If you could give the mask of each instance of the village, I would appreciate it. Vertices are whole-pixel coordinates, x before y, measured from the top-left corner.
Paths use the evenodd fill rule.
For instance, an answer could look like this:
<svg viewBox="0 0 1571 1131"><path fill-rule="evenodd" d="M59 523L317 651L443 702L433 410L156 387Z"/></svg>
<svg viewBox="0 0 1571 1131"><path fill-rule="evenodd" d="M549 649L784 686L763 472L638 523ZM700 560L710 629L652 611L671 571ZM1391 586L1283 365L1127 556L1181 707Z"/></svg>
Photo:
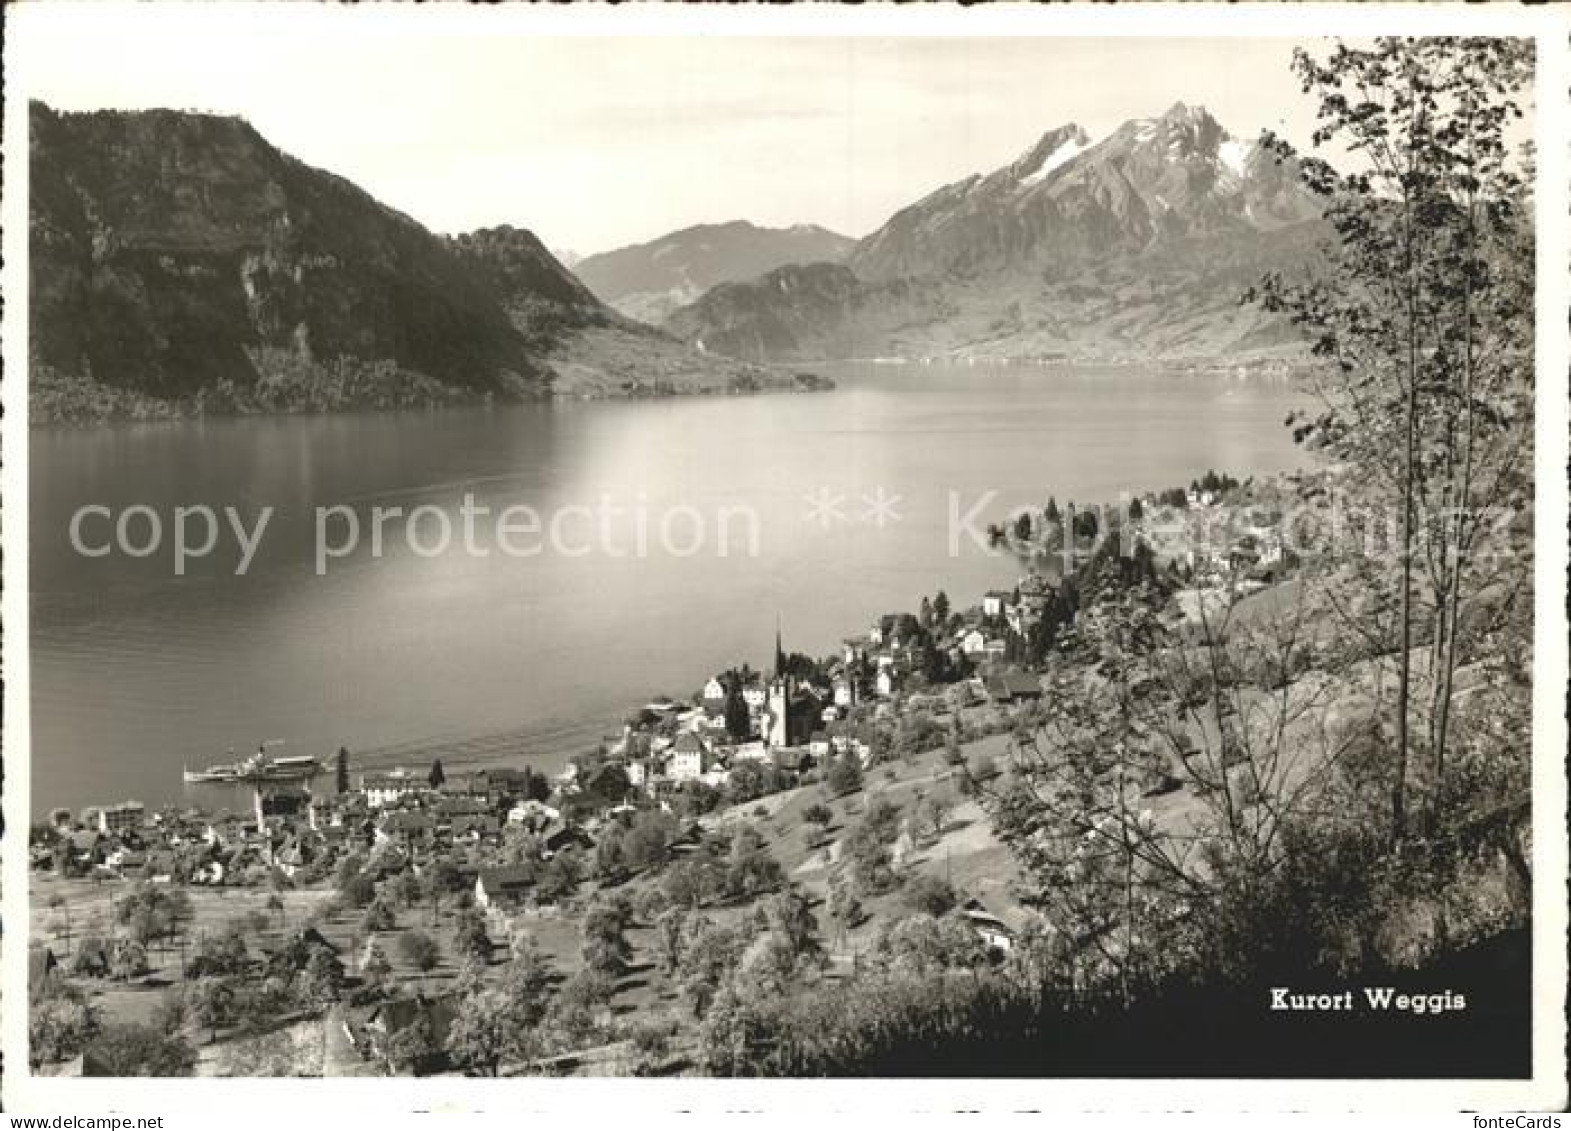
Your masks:
<svg viewBox="0 0 1571 1131"><path fill-rule="evenodd" d="M887 612L825 659L787 651L778 627L771 671L744 666L717 673L686 699L657 698L634 708L617 733L549 778L525 766L357 768L346 748L332 759L272 758L264 748L249 762L207 772L244 786L250 805L240 812L122 802L53 813L32 830L34 1036L39 1071L123 1072L103 1033L172 1042L191 1071L326 1075L484 1070L488 1062L461 1029L465 1002L528 987L538 1039L505 1045L512 1072L681 1072L691 1061L676 1033L712 999L720 974L694 957L717 945L739 950L764 921L793 920L793 964L811 954L812 978L887 959L908 917L943 926L942 947L969 949L972 961L1000 963L1041 921L1012 891L1013 862L973 795L1013 758L1013 730L1045 694L1039 667L1059 634L1073 632L1074 589L1033 571L960 612L941 591L911 612ZM1264 588L1283 555L1253 527L1223 552L1169 554L1164 564L1224 594ZM1168 505L1149 495L1130 518L1171 535L1175 509L1210 523L1222 498L1196 484ZM1250 552L1248 588L1239 588L1239 553Z"/></svg>

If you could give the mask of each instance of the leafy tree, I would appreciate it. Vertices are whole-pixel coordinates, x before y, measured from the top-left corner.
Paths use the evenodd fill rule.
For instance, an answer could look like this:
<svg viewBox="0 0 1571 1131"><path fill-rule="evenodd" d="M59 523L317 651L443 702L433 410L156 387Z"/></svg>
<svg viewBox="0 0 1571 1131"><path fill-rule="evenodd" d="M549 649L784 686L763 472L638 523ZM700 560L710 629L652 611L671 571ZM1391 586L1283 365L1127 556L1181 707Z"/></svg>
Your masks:
<svg viewBox="0 0 1571 1131"><path fill-rule="evenodd" d="M951 611L949 599L944 591L940 590L935 596L933 602L933 615L935 623L941 626L945 625L949 622Z"/></svg>
<svg viewBox="0 0 1571 1131"><path fill-rule="evenodd" d="M727 977L739 961L746 940L735 928L716 924L696 917L687 923L687 933L683 943L680 973L680 982L695 1017L702 1017Z"/></svg>
<svg viewBox="0 0 1571 1131"><path fill-rule="evenodd" d="M942 835L955 805L955 799L947 788L940 788L929 794L923 796L916 808L915 823L935 839Z"/></svg>
<svg viewBox="0 0 1571 1131"><path fill-rule="evenodd" d="M452 946L454 957L459 960L472 959L482 966L489 961L492 945L486 930L484 917L473 908L458 913L454 923Z"/></svg>
<svg viewBox="0 0 1571 1131"><path fill-rule="evenodd" d="M844 755L833 761L826 775L825 784L831 794L838 797L855 792L862 787L862 772L859 759L853 751L848 750Z"/></svg>
<svg viewBox="0 0 1571 1131"><path fill-rule="evenodd" d="M346 747L341 746L338 751L335 764L335 786L337 794L342 795L347 794L350 790L349 753Z"/></svg>
<svg viewBox="0 0 1571 1131"><path fill-rule="evenodd" d="M687 937L686 929L690 913L687 906L682 904L674 904L655 920L654 948L661 967L668 975L676 972L682 961L684 944Z"/></svg>
<svg viewBox="0 0 1571 1131"><path fill-rule="evenodd" d="M448 1033L446 1050L455 1062L474 1074L495 1078L503 1061L526 1059L538 1054L538 1040L532 1029L534 1023L521 1015L517 1003L503 989L477 991L464 997Z"/></svg>
<svg viewBox="0 0 1571 1131"><path fill-rule="evenodd" d="M923 873L911 879L905 886L903 893L904 904L913 912L936 918L942 917L957 905L957 897L951 885L941 878Z"/></svg>
<svg viewBox="0 0 1571 1131"><path fill-rule="evenodd" d="M186 1007L192 1021L209 1030L210 1039L216 1039L218 1028L233 1024L235 1019L236 995L234 982L230 978L208 976L186 983Z"/></svg>
<svg viewBox="0 0 1571 1131"><path fill-rule="evenodd" d="M249 956L243 935L231 926L215 934L202 937L198 942L187 969L187 977L231 976L243 973L249 964Z"/></svg>
<svg viewBox="0 0 1571 1131"><path fill-rule="evenodd" d="M339 889L342 896L350 907L366 907L378 898L376 887L371 877L357 870Z"/></svg>
<svg viewBox="0 0 1571 1131"><path fill-rule="evenodd" d="M399 1030L389 1038L385 1051L386 1058L396 1069L406 1072L417 1070L442 1050L438 1046L427 1014L421 1011L413 1022Z"/></svg>
<svg viewBox="0 0 1571 1131"><path fill-rule="evenodd" d="M588 968L614 977L622 972L631 956L631 949L625 937L626 916L616 907L603 903L597 903L589 909L581 924L583 959Z"/></svg>
<svg viewBox="0 0 1571 1131"><path fill-rule="evenodd" d="M736 741L745 741L752 736L753 728L750 710L743 696L739 682L733 681L727 689L723 712L723 716L727 734Z"/></svg>
<svg viewBox="0 0 1571 1131"><path fill-rule="evenodd" d="M368 945L361 967L361 976L366 985L378 990L385 986L392 974L392 966L381 946L373 939Z"/></svg>
<svg viewBox="0 0 1571 1131"><path fill-rule="evenodd" d="M623 841L622 847L629 869L638 870L654 867L664 862L676 832L675 819L668 814L655 810L643 810L635 815Z"/></svg>
<svg viewBox="0 0 1571 1131"><path fill-rule="evenodd" d="M764 838L752 824L744 824L737 828L732 837L731 847L726 867L726 890L734 897L750 897L777 887L783 882L783 872L777 859L772 855Z"/></svg>
<svg viewBox="0 0 1571 1131"><path fill-rule="evenodd" d="M184 992L179 985L173 985L166 988L160 996L151 1016L150 1023L162 1033L176 1033L182 1030L190 1019L190 1013Z"/></svg>
<svg viewBox="0 0 1571 1131"><path fill-rule="evenodd" d="M294 990L299 1002L309 1007L320 1007L337 1000L341 994L344 978L342 963L326 947L313 947L304 967L295 978Z"/></svg>
<svg viewBox="0 0 1571 1131"><path fill-rule="evenodd" d="M82 1051L99 1032L101 1024L97 1008L77 994L52 994L30 1002L28 1033L28 1063L35 1069L41 1065L70 1059Z"/></svg>
<svg viewBox="0 0 1571 1131"><path fill-rule="evenodd" d="M740 805L780 791L786 783L780 770L770 764L750 760L741 762L734 767L725 786L725 793L731 804Z"/></svg>
<svg viewBox="0 0 1571 1131"><path fill-rule="evenodd" d="M113 945L111 953L111 976L120 981L126 981L141 977L150 971L145 947L134 939L119 939Z"/></svg>
<svg viewBox="0 0 1571 1131"><path fill-rule="evenodd" d="M625 880L630 873L625 848L626 831L621 824L613 822L603 827L595 847L595 872L604 881L615 883Z"/></svg>
<svg viewBox="0 0 1571 1131"><path fill-rule="evenodd" d="M392 930L397 926L396 917L390 902L380 897L368 906L360 922L360 928L363 932L370 933Z"/></svg>
<svg viewBox="0 0 1571 1131"><path fill-rule="evenodd" d="M973 967L983 964L985 954L979 939L967 923L950 915L941 918L926 914L917 914L901 920L880 936L875 949L896 969L927 977L948 969Z"/></svg>
<svg viewBox="0 0 1571 1131"><path fill-rule="evenodd" d="M132 1023L112 1023L104 1026L92 1044L93 1055L107 1075L126 1077L138 1076L161 1077L189 1076L193 1074L197 1058L196 1049L177 1035L165 1034L150 1026Z"/></svg>
<svg viewBox="0 0 1571 1131"><path fill-rule="evenodd" d="M1394 507L1401 519L1394 559L1365 559L1350 588L1378 597L1366 615L1348 617L1377 656L1395 655L1395 698L1390 717L1389 828L1397 840L1409 832L1410 790L1421 758L1431 826L1447 794L1457 667L1491 620L1470 608L1528 573L1523 554L1491 552L1497 516L1519 510L1532 493L1533 343L1533 241L1525 162L1509 147L1507 128L1529 95L1534 67L1529 43L1502 38L1389 38L1354 47L1338 43L1322 59L1298 50L1294 70L1320 104L1314 146L1333 145L1344 155L1342 170L1270 138L1282 159L1298 161L1335 234L1324 279L1299 283L1270 276L1255 295L1270 310L1286 312L1311 341L1323 411L1297 423L1297 436L1349 465L1368 501ZM1433 662L1415 673L1415 646L1428 641ZM1517 527L1515 539L1530 543L1531 534Z"/></svg>
<svg viewBox="0 0 1571 1131"><path fill-rule="evenodd" d="M851 884L841 881L832 883L828 904L830 913L842 932L860 925L864 915L863 908Z"/></svg>
<svg viewBox="0 0 1571 1131"><path fill-rule="evenodd" d="M717 891L720 884L715 874L716 866L712 860L693 858L680 861L667 870L662 881L662 890L669 901L674 905L695 909L700 906Z"/></svg>
<svg viewBox="0 0 1571 1131"><path fill-rule="evenodd" d="M653 924L664 912L668 906L668 901L663 892L657 887L647 887L639 892L634 903L634 914L639 921L645 924Z"/></svg>
<svg viewBox="0 0 1571 1131"><path fill-rule="evenodd" d="M431 789L440 789L445 782L446 776L440 758L436 758L433 762L428 773L428 781Z"/></svg>
<svg viewBox="0 0 1571 1131"><path fill-rule="evenodd" d="M554 855L541 869L536 891L542 900L554 901L566 898L576 890L582 874L581 858L577 850L570 847Z"/></svg>
<svg viewBox="0 0 1571 1131"><path fill-rule="evenodd" d="M767 897L760 902L755 914L760 929L774 937L794 960L807 958L816 959L822 950L817 938L817 924L807 897L800 889L794 887Z"/></svg>
<svg viewBox="0 0 1571 1131"><path fill-rule="evenodd" d="M408 931L399 937L398 946L401 957L423 973L435 968L440 958L440 948L433 938L421 931Z"/></svg>
<svg viewBox="0 0 1571 1131"><path fill-rule="evenodd" d="M826 805L820 802L814 802L803 809L803 819L812 831L811 835L814 840L822 840L833 820L833 811Z"/></svg>

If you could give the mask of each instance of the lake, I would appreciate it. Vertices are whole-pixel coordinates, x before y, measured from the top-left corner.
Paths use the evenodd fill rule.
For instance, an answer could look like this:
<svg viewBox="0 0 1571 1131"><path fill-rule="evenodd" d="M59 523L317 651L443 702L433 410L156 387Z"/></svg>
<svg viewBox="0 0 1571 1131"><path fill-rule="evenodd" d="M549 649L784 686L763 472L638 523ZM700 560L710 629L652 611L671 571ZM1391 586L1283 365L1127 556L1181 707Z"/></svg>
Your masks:
<svg viewBox="0 0 1571 1131"><path fill-rule="evenodd" d="M286 753L329 755L340 746L424 768L432 745L477 737L466 753L553 770L655 694L690 695L718 668L772 662L777 617L788 649L823 655L882 612L911 609L941 587L960 608L1018 575L1013 560L987 552L965 533L1025 503L1114 501L1120 494L1184 484L1211 466L1241 476L1275 473L1303 463L1281 421L1302 397L1287 380L1153 372L911 365L836 367L837 390L823 394L555 404L388 414L228 419L30 433L33 810L136 798L153 805L183 798L181 772L281 739ZM246 574L235 575L242 554L225 520L214 552L176 576L169 542L175 507L231 507L248 530L272 507ZM86 558L71 548L71 517L87 504L110 508L84 519L81 541L93 550L108 542L125 507L150 506L164 527L159 553ZM133 549L149 539L146 514L125 527ZM376 507L383 511L381 546L370 545ZM351 514L361 539L348 549Z"/></svg>

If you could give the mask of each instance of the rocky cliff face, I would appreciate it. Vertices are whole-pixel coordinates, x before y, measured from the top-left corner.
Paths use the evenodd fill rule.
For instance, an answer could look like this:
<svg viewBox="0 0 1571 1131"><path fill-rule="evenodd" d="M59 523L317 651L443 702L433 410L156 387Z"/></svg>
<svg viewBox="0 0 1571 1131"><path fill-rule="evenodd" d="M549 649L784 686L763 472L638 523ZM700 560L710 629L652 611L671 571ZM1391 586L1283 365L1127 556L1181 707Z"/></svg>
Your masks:
<svg viewBox="0 0 1571 1131"><path fill-rule="evenodd" d="M848 342L859 356L940 356L1059 357L1095 361L1164 360L1238 360L1291 353L1296 343L1283 325L1238 304L1238 295L1263 272L1312 256L1319 222L1315 204L1293 169L1279 165L1257 145L1235 139L1204 109L1178 103L1159 118L1132 120L1099 141L1073 123L1050 130L1008 166L945 186L900 211L846 255L830 303L814 289L783 286L771 275L742 288L720 288L668 319L670 329L711 349L736 350L753 359L837 356Z"/></svg>

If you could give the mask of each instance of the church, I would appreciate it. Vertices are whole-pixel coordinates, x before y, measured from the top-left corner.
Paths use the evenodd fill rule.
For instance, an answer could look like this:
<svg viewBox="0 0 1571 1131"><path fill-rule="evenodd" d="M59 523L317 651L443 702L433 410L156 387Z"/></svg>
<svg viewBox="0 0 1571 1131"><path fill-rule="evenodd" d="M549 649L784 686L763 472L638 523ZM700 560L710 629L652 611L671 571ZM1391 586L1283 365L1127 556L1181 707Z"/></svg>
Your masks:
<svg viewBox="0 0 1571 1131"><path fill-rule="evenodd" d="M791 674L777 626L775 671L768 683L765 705L760 717L760 733L769 747L784 747L805 745L817 724L823 709L823 700L810 685Z"/></svg>

